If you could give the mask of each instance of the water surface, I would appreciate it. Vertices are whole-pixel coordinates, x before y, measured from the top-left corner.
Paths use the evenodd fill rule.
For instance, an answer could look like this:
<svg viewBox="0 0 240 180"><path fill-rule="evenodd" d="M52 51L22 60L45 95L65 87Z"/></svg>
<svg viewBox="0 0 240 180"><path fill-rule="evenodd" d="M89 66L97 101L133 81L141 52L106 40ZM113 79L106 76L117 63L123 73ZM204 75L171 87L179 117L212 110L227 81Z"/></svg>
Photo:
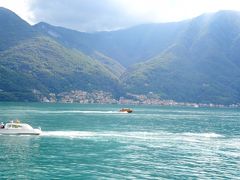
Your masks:
<svg viewBox="0 0 240 180"><path fill-rule="evenodd" d="M16 103L0 103L0 121L4 121L18 118L34 127L40 126L44 133L40 136L8 136L0 135L0 160L1 178L6 179L101 179L239 179L240 175L239 169L240 165L240 109L189 108L177 107L145 106L131 106L135 112L131 114L119 113L120 105L96 105L62 104Z"/></svg>

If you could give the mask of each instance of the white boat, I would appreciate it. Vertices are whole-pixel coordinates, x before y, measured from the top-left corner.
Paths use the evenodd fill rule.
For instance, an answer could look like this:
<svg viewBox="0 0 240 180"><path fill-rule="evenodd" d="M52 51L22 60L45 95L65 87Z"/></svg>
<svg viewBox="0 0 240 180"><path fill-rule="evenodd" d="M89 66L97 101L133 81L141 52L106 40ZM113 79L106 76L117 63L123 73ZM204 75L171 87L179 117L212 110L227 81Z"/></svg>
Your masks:
<svg viewBox="0 0 240 180"><path fill-rule="evenodd" d="M0 134L5 135L40 135L42 133L41 128L35 129L33 129L29 124L23 123L19 123L21 122L17 120L16 122L11 121L10 123L6 123L5 126L2 122L0 129Z"/></svg>

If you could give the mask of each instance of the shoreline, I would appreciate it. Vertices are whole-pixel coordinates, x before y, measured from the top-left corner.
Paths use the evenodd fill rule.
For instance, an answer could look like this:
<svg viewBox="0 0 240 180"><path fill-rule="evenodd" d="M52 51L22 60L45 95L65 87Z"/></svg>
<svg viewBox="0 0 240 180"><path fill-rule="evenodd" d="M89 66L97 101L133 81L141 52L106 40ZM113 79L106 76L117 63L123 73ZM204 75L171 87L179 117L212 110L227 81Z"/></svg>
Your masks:
<svg viewBox="0 0 240 180"><path fill-rule="evenodd" d="M112 93L103 91L98 91L88 92L80 90L74 90L76 91L64 92L57 95L53 93L50 93L48 98L45 96L39 99L41 101L39 102L52 103L56 102L61 103L69 103L90 104L109 104L130 105L148 105L167 106L192 107L196 108L201 107L225 108L238 108L240 107L240 103L236 104L229 104L229 105L210 103L206 103L184 102L177 102L173 100L167 100L161 99L159 95L154 94L150 92L149 94L145 95L139 95L135 94L127 93L127 97L120 97L118 100L113 97Z"/></svg>
<svg viewBox="0 0 240 180"><path fill-rule="evenodd" d="M144 105L161 106L184 107L190 107L197 108L201 107L216 108L240 108L240 103L234 104L223 104L207 103L185 102L178 102L173 100L169 100L161 99L160 96L152 93L146 94L148 95L143 95L127 93L125 97L121 97L117 99L113 97L112 93L103 91L96 91L88 92L80 90L75 90L68 92L63 92L58 94L52 93L47 94L49 95L43 95L43 94L39 92L34 94L37 98L36 101L0 101L1 102L28 102L51 103L60 103L67 104L71 103L78 104L115 104L127 106L130 105Z"/></svg>

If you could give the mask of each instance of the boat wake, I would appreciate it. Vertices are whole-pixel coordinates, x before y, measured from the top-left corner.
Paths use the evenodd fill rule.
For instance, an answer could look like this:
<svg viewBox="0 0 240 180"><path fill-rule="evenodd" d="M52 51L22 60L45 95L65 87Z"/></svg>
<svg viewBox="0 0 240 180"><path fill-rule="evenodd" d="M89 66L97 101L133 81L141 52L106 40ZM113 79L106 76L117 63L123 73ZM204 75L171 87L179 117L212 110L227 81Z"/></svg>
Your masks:
<svg viewBox="0 0 240 180"><path fill-rule="evenodd" d="M224 137L224 136L219 134L213 133L182 133L183 136L195 137L210 138L215 138Z"/></svg>
<svg viewBox="0 0 240 180"><path fill-rule="evenodd" d="M127 132L107 131L100 132L80 131L46 131L42 132L41 136L46 137L67 138L94 138L115 139L129 139L150 140L158 140L171 138L174 139L186 139L190 138L199 139L208 139L225 137L221 135L214 133L179 133L159 132Z"/></svg>
<svg viewBox="0 0 240 180"><path fill-rule="evenodd" d="M67 138L77 138L90 137L94 136L94 133L93 132L81 131L44 131L41 135L41 136L52 137Z"/></svg>
<svg viewBox="0 0 240 180"><path fill-rule="evenodd" d="M41 111L43 110L26 110L25 112L35 113L40 114L79 114L77 113L82 114L121 114L126 112L114 111L102 111L98 110L94 111L82 110L54 110L50 111L52 110L45 111L47 110Z"/></svg>

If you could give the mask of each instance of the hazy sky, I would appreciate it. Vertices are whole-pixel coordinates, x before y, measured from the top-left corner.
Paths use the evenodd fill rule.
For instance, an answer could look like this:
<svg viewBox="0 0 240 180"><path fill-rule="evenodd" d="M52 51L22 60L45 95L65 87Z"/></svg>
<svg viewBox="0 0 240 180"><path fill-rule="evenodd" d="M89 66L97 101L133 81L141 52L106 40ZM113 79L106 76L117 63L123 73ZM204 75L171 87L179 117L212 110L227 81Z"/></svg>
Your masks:
<svg viewBox="0 0 240 180"><path fill-rule="evenodd" d="M82 31L112 30L144 23L159 22L167 22L178 21L191 18L207 12L215 12L221 10L236 10L240 11L240 0L0 0L0 6L5 7L13 11L31 24L33 24L42 21L55 25L62 26Z"/></svg>

